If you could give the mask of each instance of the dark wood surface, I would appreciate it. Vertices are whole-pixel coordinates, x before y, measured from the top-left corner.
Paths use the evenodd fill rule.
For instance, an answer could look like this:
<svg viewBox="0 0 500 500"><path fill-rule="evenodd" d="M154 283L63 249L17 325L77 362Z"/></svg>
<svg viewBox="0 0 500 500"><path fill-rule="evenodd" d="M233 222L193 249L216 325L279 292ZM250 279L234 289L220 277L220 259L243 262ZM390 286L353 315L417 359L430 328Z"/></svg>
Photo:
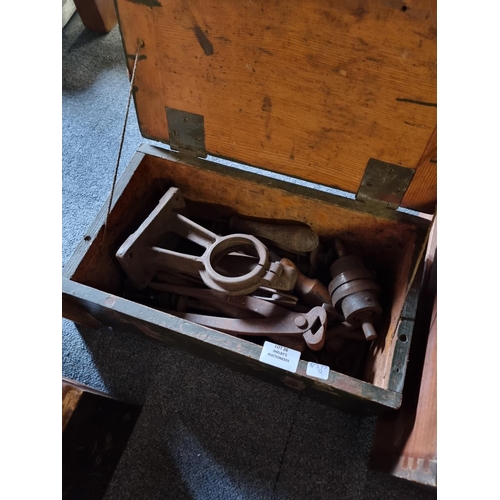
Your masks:
<svg viewBox="0 0 500 500"><path fill-rule="evenodd" d="M191 0L187 1L116 0L117 11L130 72L139 39L144 41L137 69L134 95L141 132L147 138L169 142L166 107L204 116L206 149L209 153L356 193L370 158L418 170L403 205L417 210L431 211L436 199L436 157L427 158L436 127L437 99L436 1L429 0L389 1L385 0L341 1L316 0L283 2L252 1L248 2Z"/></svg>
<svg viewBox="0 0 500 500"><path fill-rule="evenodd" d="M109 32L117 24L117 18L113 0L74 0L78 13L85 27L90 30L104 34Z"/></svg>
<svg viewBox="0 0 500 500"><path fill-rule="evenodd" d="M62 499L67 500L98 500L104 497L107 487L139 415L141 407L115 400L99 392L71 380L63 379L62 388L63 403L62 408L63 431L62 438Z"/></svg>

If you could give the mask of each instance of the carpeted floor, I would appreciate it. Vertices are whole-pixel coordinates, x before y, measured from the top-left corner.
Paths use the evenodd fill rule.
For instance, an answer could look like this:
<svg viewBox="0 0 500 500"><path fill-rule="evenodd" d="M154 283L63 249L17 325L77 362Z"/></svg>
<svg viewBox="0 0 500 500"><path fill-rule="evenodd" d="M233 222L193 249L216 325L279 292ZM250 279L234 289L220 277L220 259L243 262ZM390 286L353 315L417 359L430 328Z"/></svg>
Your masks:
<svg viewBox="0 0 500 500"><path fill-rule="evenodd" d="M367 466L375 425L375 418L359 418L327 407L293 393L134 336L107 329L93 330L62 320L62 376L82 382L124 400L143 404L144 408L108 490L106 499L245 499L347 499L424 500L436 498L436 493L404 481L368 470ZM63 170L63 220L62 261L67 261L109 195L129 88L127 73L118 28L105 36L88 32L76 13L63 31ZM120 173L143 139L139 133L135 112L132 106L120 169Z"/></svg>

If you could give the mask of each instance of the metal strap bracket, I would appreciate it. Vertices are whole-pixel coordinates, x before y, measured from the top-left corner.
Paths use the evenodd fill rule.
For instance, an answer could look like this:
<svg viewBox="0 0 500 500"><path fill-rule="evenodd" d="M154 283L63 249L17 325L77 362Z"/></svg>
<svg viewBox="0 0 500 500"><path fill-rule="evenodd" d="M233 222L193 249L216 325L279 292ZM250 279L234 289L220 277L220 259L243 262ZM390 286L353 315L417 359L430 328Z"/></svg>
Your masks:
<svg viewBox="0 0 500 500"><path fill-rule="evenodd" d="M415 169L405 167L371 158L368 163L360 186L355 199L365 202L372 202L383 205L387 208L395 209L399 207L401 201L415 173Z"/></svg>
<svg viewBox="0 0 500 500"><path fill-rule="evenodd" d="M170 144L171 148L190 156L194 156L204 158L208 155L205 146L205 137L204 116L166 107L166 113Z"/></svg>

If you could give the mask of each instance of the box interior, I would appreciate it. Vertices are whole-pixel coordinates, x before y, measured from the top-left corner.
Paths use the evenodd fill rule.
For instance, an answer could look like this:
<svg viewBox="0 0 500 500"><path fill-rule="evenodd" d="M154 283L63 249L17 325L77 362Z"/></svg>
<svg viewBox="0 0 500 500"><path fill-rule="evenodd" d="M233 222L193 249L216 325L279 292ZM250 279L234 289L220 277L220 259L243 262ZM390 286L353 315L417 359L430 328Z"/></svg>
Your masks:
<svg viewBox="0 0 500 500"><path fill-rule="evenodd" d="M382 289L380 299L384 312L383 322L377 329L378 337L372 344L362 343L362 364L356 377L384 389L388 387L392 358L396 343L409 340L396 335L406 296L406 291L421 242L416 224L380 217L332 203L334 195L328 200L307 197L269 183L235 175L230 166L226 172L189 165L180 161L147 154L138 154L137 165L123 189L119 190L105 230L103 224L84 237L85 248L69 275L72 280L114 295L123 296L125 274L115 256L118 249L128 236L134 232L155 207L168 188L174 186L180 189L186 201L188 212L193 219L204 217L219 219L235 215L265 220L296 221L306 224L318 234L322 243L330 247L335 236L343 239L350 253L361 256L366 267L376 272L378 282Z"/></svg>

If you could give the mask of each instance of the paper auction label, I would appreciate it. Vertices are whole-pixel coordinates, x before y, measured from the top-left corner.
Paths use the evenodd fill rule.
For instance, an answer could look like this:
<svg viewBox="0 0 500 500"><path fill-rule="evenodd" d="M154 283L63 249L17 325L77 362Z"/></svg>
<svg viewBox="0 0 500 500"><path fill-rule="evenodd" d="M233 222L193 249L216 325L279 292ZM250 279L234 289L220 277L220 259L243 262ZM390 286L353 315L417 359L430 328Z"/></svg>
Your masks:
<svg viewBox="0 0 500 500"><path fill-rule="evenodd" d="M328 366L312 362L308 362L306 370L306 374L314 377L326 380L328 379L329 375L330 368Z"/></svg>
<svg viewBox="0 0 500 500"><path fill-rule="evenodd" d="M267 364L295 373L297 369L301 353L298 351L287 348L283 346L266 341L262 349L260 357L260 361Z"/></svg>

